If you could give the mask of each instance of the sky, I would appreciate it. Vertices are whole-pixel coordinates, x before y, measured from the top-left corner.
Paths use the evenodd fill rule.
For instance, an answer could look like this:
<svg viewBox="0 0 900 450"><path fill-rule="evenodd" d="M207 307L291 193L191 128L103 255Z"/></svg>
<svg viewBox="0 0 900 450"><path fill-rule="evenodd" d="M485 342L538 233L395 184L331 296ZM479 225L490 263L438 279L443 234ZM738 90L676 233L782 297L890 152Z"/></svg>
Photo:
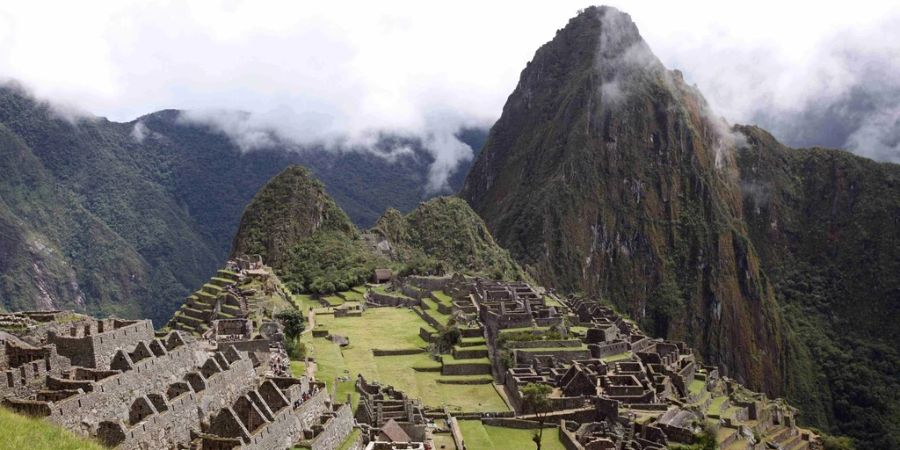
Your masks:
<svg viewBox="0 0 900 450"><path fill-rule="evenodd" d="M46 2L34 1L0 3L0 79L14 79L63 110L94 114L125 122L158 109L175 108L193 111L186 118L219 127L247 150L267 145L264 130L294 142L368 145L380 130L422 138L443 170L471 157L471 150L452 136L460 126L489 126L497 119L523 68L537 49L588 3L568 1L539 2L409 1L361 2L251 1L197 2L173 1ZM880 160L900 162L900 5L896 2L816 2L812 9L799 2L761 0L750 2L698 1L617 1L608 3L630 14L650 46L667 67L681 69L689 82L697 84L718 113L731 122L764 125L789 144L838 146Z"/></svg>

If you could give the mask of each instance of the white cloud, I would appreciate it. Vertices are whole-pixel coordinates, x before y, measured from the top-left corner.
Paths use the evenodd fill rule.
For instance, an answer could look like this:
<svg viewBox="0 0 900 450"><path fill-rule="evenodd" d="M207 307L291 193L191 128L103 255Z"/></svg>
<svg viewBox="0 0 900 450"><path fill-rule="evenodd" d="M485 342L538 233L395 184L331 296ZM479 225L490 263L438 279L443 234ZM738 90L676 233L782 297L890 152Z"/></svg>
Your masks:
<svg viewBox="0 0 900 450"><path fill-rule="evenodd" d="M263 144L274 136L302 142L364 141L380 130L419 137L430 146L438 173L431 181L439 185L458 161L472 157L451 134L459 125L487 125L498 117L527 60L586 3L571 1L534 3L465 1L448 3L410 1L341 3L273 1L190 2L177 0L159 2L127 1L111 2L6 2L0 6L0 76L21 80L38 95L118 120L128 120L154 110L172 108L196 110L195 118L219 120L247 148ZM883 25L900 14L896 6L859 0L849 9L842 3L819 2L812 8L781 1L758 1L737 10L729 2L619 2L613 4L630 14L653 50L667 66L684 70L687 81L698 83L716 111L732 121L751 122L762 109L791 111L827 96L840 97L860 77L851 64L831 53L846 35L862 46L853 50L872 56L894 57L900 38ZM225 110L250 112L250 116L222 115Z"/></svg>

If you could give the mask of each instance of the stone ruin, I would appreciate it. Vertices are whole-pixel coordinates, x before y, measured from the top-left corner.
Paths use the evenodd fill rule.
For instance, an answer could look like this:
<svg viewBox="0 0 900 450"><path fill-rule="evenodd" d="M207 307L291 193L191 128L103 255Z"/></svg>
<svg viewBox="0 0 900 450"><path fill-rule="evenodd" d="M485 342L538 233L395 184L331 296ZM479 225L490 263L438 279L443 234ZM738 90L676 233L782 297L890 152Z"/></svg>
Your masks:
<svg viewBox="0 0 900 450"><path fill-rule="evenodd" d="M783 449L807 449L816 446L815 435L796 427L796 411L779 400L768 400L763 395L751 392L730 380L720 377L717 369L699 364L690 348L682 343L650 338L606 306L582 299L564 299L570 322L586 330L574 336L590 351L586 358L572 358L559 340L545 344L555 348L536 351L541 354L526 358L515 357L516 365L507 369L503 379L506 392L517 411L524 413L521 390L528 383L546 384L552 388L550 399L554 420L560 420L560 437L568 449L666 449L671 443L692 444L705 421L717 424L716 440L721 448L763 449L768 445L777 445Z"/></svg>
<svg viewBox="0 0 900 450"><path fill-rule="evenodd" d="M452 298L451 312L457 320L463 341L453 349L453 373L444 364L442 374L485 374L483 365L465 360L488 357L493 380L501 385L519 421L534 419L523 405L521 388L532 382L551 387L549 420L558 423L559 436L568 450L618 449L665 449L671 444L692 444L703 430L703 423L713 423L719 447L761 450L765 448L797 449L818 448L817 436L796 426L797 411L784 403L747 390L721 375L716 367L704 366L685 343L647 337L638 327L599 301L581 298L562 298L524 282L505 282L454 275L450 277L409 277L392 281L393 287L415 302L432 291L442 290ZM386 420L402 423L403 418L379 416L372 399L361 402L360 410L379 426ZM386 411L403 415L405 402L395 400ZM364 393L373 388L361 380L357 389ZM483 419L502 424L506 418Z"/></svg>
<svg viewBox="0 0 900 450"><path fill-rule="evenodd" d="M369 382L360 374L355 385L357 391L360 395L360 399L356 414L356 419L363 431L364 441L374 448L421 448L426 438L426 420L422 404L416 399L412 399L402 392L395 389L391 386L385 386L376 382Z"/></svg>
<svg viewBox="0 0 900 450"><path fill-rule="evenodd" d="M211 347L206 342L179 330L156 334L149 321L127 321L115 319L92 319L68 313L67 319L28 322L20 334L0 332L0 396L3 406L15 412L44 419L77 434L91 437L110 447L130 449L181 448L210 449L272 449L303 445L316 450L335 450L352 430L353 421L350 404L334 404L323 384L311 382L305 377L272 376L267 355L261 357L234 344L234 336L247 337L248 323L229 322L218 324L216 336L224 339ZM28 319L29 314L19 313L16 317ZM36 333L40 323L44 323L42 332ZM8 314L0 318L12 321Z"/></svg>

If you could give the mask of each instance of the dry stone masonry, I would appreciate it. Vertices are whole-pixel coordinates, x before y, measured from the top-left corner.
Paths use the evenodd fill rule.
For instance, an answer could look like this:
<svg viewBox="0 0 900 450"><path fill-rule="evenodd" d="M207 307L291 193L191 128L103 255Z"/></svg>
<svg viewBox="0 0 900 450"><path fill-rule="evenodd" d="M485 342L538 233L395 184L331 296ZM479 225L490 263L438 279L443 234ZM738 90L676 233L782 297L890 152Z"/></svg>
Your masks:
<svg viewBox="0 0 900 450"><path fill-rule="evenodd" d="M2 315L0 321L20 325L0 334L0 369L3 375L0 396L3 406L21 414L42 418L77 434L89 436L110 447L128 449L186 448L199 449L281 449L303 444L314 450L335 450L352 431L353 416L349 403L335 404L324 385L305 378L277 376L269 365L269 340L258 339L266 344L249 352L236 343L246 342L253 333L250 323L230 320L217 324L211 339L200 339L182 330L154 333L149 321L97 320L67 312L55 312L36 317L32 312Z"/></svg>

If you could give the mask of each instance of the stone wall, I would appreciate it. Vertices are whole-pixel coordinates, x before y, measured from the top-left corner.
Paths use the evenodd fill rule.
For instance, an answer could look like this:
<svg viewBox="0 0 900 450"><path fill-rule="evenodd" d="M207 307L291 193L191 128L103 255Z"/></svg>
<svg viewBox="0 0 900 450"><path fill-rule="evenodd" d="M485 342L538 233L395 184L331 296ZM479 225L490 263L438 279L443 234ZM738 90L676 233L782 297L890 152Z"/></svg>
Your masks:
<svg viewBox="0 0 900 450"><path fill-rule="evenodd" d="M581 347L583 343L581 340L575 339L571 339L567 340L546 340L524 341L510 341L505 344L509 348L540 348L544 347L548 348L557 347Z"/></svg>
<svg viewBox="0 0 900 450"><path fill-rule="evenodd" d="M408 355L425 353L426 351L422 349L416 348L403 348L399 349L372 349L373 356L387 356Z"/></svg>
<svg viewBox="0 0 900 450"><path fill-rule="evenodd" d="M570 431L566 428L566 421L560 421L558 432L559 438L566 450L584 450L584 447L578 443L577 439L574 433ZM577 423L572 425L577 426Z"/></svg>
<svg viewBox="0 0 900 450"><path fill-rule="evenodd" d="M353 425L353 418L350 404L345 403L336 410L334 416L329 419L323 426L323 430L316 436L311 445L311 450L334 450L338 448L352 431Z"/></svg>
<svg viewBox="0 0 900 450"><path fill-rule="evenodd" d="M420 305L421 301L416 299L391 295L382 294L374 291L369 291L367 294L369 301L367 306L376 306L395 307L400 306L407 307L411 307Z"/></svg>
<svg viewBox="0 0 900 450"><path fill-rule="evenodd" d="M588 344L591 351L591 356L594 358L601 358L623 353L628 351L631 349L631 345L625 341L619 341L603 344Z"/></svg>
<svg viewBox="0 0 900 450"><path fill-rule="evenodd" d="M252 339L250 340L242 340L223 342L219 344L219 348L224 351L227 347L234 347L236 350L244 352L269 352L270 340L268 339Z"/></svg>
<svg viewBox="0 0 900 450"><path fill-rule="evenodd" d="M426 291L438 291L445 290L449 284L451 279L450 277L431 277L411 275L405 278L405 281Z"/></svg>
<svg viewBox="0 0 900 450"><path fill-rule="evenodd" d="M541 428L540 422L536 421L522 419L497 417L498 418L484 418L480 421L486 425L510 428L519 429L536 429ZM557 425L554 423L545 423L543 427L552 427Z"/></svg>
<svg viewBox="0 0 900 450"><path fill-rule="evenodd" d="M56 345L58 353L70 359L72 365L92 368L107 369L117 349L132 348L139 342L154 339L154 329L150 320L127 322L110 319L101 321L97 321L95 325L70 328L67 336L52 330L48 332L47 338L48 343Z"/></svg>
<svg viewBox="0 0 900 450"><path fill-rule="evenodd" d="M256 379L252 363L246 355L231 349L223 353L215 353L204 361L202 357L207 354L196 344L185 344L174 331L164 340L153 340L149 346L143 342L136 345L133 352L118 351L111 364L116 370L102 370L82 368L73 369L69 378L47 377L44 389L35 400L8 399L6 405L15 410L33 415L45 416L50 421L78 434L99 436L109 442L161 442L161 435L169 432L172 442L187 442L190 427L197 428L201 420L209 419L215 411L230 403L252 387ZM140 430L134 427L140 422Z"/></svg>
<svg viewBox="0 0 900 450"><path fill-rule="evenodd" d="M537 356L553 356L558 362L569 363L574 360L587 359L592 357L591 352L587 349L582 349L574 348L570 350L568 349L547 349L538 348L526 350L520 349L515 350L515 359L518 364L531 364Z"/></svg>
<svg viewBox="0 0 900 450"><path fill-rule="evenodd" d="M440 330L445 328L443 324L442 324L424 311L414 307L413 311L414 310L418 316L431 326L437 330Z"/></svg>
<svg viewBox="0 0 900 450"><path fill-rule="evenodd" d="M491 366L488 364L480 364L474 363L472 364L462 363L456 364L444 364L442 367L442 375L476 375L491 374Z"/></svg>
<svg viewBox="0 0 900 450"><path fill-rule="evenodd" d="M47 376L59 377L62 373L70 369L69 359L57 354L55 346L51 345L29 351L38 353L31 355L37 358L28 362L16 363L7 355L9 369L0 371L0 399L11 397L27 397L33 395L43 383ZM7 353L13 350L10 343L5 343Z"/></svg>

